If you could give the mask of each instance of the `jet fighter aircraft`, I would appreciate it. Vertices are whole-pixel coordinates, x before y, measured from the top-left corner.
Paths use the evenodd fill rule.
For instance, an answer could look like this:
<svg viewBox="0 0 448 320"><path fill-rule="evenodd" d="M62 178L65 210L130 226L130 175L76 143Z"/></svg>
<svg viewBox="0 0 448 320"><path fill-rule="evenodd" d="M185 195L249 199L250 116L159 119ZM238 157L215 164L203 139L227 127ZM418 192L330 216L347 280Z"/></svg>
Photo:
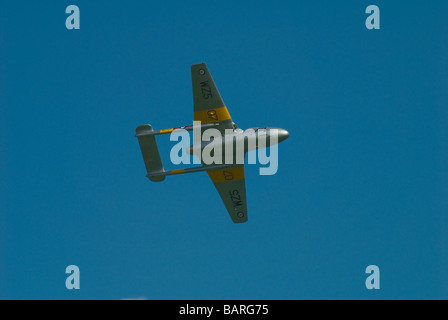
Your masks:
<svg viewBox="0 0 448 320"><path fill-rule="evenodd" d="M240 223L248 221L245 184L244 161L236 161L235 154L232 163L222 162L225 164L207 164L202 161L203 165L189 168L165 171L161 159L154 135L168 134L180 130L194 130L193 125L154 131L151 125L146 124L136 127L136 135L138 139L149 179L156 182L163 181L169 175L206 171L214 184L233 222ZM240 139L245 139L244 153L254 149L269 147L269 138L274 137L273 141L281 142L289 136L289 132L281 128L269 127L258 127L242 130L234 123L224 103L209 71L205 63L200 63L191 66L191 70L193 90L194 110L193 119L200 122L201 138L203 131L211 128L218 129L224 139L231 135L234 142ZM192 154L199 154L208 144L223 142L216 140L203 142L198 146L193 145L186 151ZM261 134L267 143L262 144L260 138Z"/></svg>

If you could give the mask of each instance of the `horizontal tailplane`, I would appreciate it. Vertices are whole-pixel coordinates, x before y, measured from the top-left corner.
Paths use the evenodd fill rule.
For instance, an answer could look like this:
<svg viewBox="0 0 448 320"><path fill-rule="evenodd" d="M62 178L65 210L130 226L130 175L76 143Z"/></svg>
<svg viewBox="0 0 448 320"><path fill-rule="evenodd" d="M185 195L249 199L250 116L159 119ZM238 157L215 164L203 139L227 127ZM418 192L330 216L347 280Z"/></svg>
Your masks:
<svg viewBox="0 0 448 320"><path fill-rule="evenodd" d="M152 126L148 125L141 125L136 128L136 135L138 138L144 162L146 167L147 173L148 178L152 181L158 182L165 180L165 175L161 175L156 173L161 173L165 172L161 159L156 140L155 135L147 134L143 134L153 131ZM153 176L149 176L152 174L156 174Z"/></svg>

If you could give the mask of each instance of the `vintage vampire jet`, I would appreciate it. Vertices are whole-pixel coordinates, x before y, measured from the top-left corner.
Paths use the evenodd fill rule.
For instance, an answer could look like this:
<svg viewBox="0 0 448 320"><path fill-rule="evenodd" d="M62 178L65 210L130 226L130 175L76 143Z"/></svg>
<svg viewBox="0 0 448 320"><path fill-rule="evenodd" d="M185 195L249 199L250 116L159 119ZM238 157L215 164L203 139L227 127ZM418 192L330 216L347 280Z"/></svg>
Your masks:
<svg viewBox="0 0 448 320"><path fill-rule="evenodd" d="M214 139L210 141L203 141L198 145L193 145L186 151L191 154L199 154L207 145L221 143L230 136L234 144L238 141L244 140L244 153L251 150L269 147L270 141L281 142L290 135L285 129L270 127L257 127L244 130L238 128L231 118L205 63L191 65L194 107L193 120L201 122L200 126L201 138L203 132L210 128L218 129L223 139ZM206 171L220 195L233 222L239 223L248 221L247 210L244 168L244 158L241 162L236 160L236 148L233 148L233 162L221 161L225 164L207 164L202 161L202 166L166 171L164 169L156 142L155 135L172 133L177 130L195 130L193 125L154 131L150 124L137 126L136 131L147 172L147 177L152 181L163 181L167 175L171 175Z"/></svg>

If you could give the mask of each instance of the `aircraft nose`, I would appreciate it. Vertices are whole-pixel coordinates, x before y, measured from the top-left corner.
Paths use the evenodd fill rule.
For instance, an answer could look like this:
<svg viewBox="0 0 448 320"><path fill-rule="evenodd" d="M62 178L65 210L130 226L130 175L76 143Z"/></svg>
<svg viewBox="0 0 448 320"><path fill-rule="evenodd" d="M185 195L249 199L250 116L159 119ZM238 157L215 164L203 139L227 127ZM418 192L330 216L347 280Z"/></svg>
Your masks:
<svg viewBox="0 0 448 320"><path fill-rule="evenodd" d="M279 131L279 140L280 142L286 140L289 136L289 132L287 130L281 129Z"/></svg>

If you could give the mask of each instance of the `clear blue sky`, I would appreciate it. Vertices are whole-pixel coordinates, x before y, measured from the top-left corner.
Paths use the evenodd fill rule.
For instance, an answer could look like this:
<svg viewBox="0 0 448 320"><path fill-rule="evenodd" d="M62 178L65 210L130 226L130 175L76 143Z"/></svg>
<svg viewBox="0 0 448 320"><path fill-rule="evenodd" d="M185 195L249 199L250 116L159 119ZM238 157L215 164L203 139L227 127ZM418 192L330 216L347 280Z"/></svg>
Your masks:
<svg viewBox="0 0 448 320"><path fill-rule="evenodd" d="M116 299L138 297L153 299L389 299L448 298L448 145L447 2L385 1L209 1L75 1L2 2L0 19L0 299ZM247 165L246 176L249 223L234 225L206 173L168 177L163 183L151 183L147 178L134 127L148 123L159 129L191 124L193 111L190 64L206 61L234 121L241 127L275 126L287 129L291 137L279 146L279 170L275 176L258 176L258 165ZM81 290L65 289L65 267L74 264L81 268ZM365 8L374 3L381 9L381 30L367 30ZM72 3L80 6L81 30L67 30L65 8ZM372 264L380 266L381 290L367 290L365 268ZM172 144L166 136L158 140L165 162Z"/></svg>

